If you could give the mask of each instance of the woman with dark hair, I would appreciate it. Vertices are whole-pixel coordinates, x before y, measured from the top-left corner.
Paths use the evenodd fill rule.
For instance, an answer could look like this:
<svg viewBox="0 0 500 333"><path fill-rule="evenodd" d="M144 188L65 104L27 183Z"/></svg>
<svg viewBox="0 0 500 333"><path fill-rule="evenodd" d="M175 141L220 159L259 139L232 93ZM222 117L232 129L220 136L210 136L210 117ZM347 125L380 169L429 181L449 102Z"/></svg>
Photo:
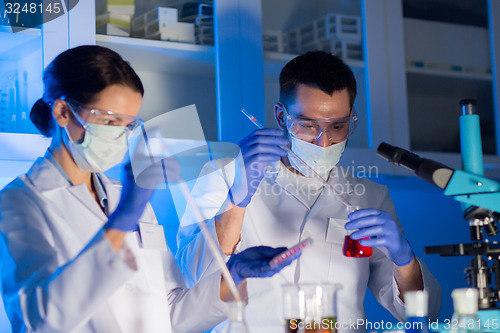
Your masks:
<svg viewBox="0 0 500 333"><path fill-rule="evenodd" d="M40 131L52 140L45 156L38 159L27 173L17 178L0 192L1 274L3 300L14 332L203 332L225 319L225 307L221 300L229 293L227 285L219 271L190 289L185 289L180 271L165 243L163 233L148 202L153 192L135 184L130 165L125 166L123 187L101 173L121 162L128 150L127 141L129 133L143 124L138 115L144 90L137 73L116 53L100 46L81 46L62 53L53 60L44 73L44 95L33 106L30 117ZM261 247L248 250L232 257L227 265L236 281L249 277L270 276L282 268L270 269L268 260L284 249ZM154 241L142 234L143 229L153 234Z"/></svg>

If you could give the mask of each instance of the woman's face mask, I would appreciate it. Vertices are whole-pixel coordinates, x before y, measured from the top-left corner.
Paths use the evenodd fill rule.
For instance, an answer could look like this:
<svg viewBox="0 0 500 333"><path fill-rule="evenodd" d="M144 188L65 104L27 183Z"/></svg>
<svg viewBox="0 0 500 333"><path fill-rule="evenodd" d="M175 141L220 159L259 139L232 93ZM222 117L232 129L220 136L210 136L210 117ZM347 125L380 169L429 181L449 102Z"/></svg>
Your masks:
<svg viewBox="0 0 500 333"><path fill-rule="evenodd" d="M87 172L103 172L120 163L123 159L128 149L128 139L130 134L134 129L139 128L143 125L143 121L133 115L117 113L84 106L78 102L65 97L64 99L75 119L84 130L83 142L79 142L72 139L66 125L64 128L66 133L63 137L64 143L68 148L75 162L80 169ZM129 106L135 110L134 102L137 102L136 93L127 90L130 88L112 86L105 89L101 94L101 98L105 98L111 100L118 100L117 104L117 108L126 110ZM82 112L76 112L82 109ZM140 101L142 97L137 100Z"/></svg>
<svg viewBox="0 0 500 333"><path fill-rule="evenodd" d="M66 126L65 128L67 140L66 144L75 162L80 169L87 172L103 172L120 163L123 159L128 149L127 142L129 129L120 126L100 125L88 123L86 127L83 141L79 143L71 139ZM122 134L125 129L126 134Z"/></svg>

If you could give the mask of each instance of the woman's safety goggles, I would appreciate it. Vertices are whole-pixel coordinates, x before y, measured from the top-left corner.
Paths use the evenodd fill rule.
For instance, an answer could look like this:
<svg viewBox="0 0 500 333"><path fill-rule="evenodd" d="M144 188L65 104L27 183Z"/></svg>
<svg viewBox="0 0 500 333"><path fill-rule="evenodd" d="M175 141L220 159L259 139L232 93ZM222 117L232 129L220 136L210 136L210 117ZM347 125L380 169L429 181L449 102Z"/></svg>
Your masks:
<svg viewBox="0 0 500 333"><path fill-rule="evenodd" d="M286 118L285 121L287 128L290 134L299 139L308 142L312 142L319 139L323 133L324 133L331 142L340 142L346 140L355 130L357 123L357 116L355 108L353 107L349 116L342 118L306 118L289 115L285 107L284 110Z"/></svg>
<svg viewBox="0 0 500 333"><path fill-rule="evenodd" d="M113 141L119 138L123 135L127 135L136 129L144 125L144 122L138 117L116 113L112 111L105 111L93 108L88 108L73 100L67 98L63 98L67 103L75 117L85 130L91 132L95 135L99 136L103 133L93 133L103 131L96 130L101 126L90 126L94 125L116 126L116 130L113 131L113 137L108 136L105 139ZM76 112L81 110L84 112Z"/></svg>

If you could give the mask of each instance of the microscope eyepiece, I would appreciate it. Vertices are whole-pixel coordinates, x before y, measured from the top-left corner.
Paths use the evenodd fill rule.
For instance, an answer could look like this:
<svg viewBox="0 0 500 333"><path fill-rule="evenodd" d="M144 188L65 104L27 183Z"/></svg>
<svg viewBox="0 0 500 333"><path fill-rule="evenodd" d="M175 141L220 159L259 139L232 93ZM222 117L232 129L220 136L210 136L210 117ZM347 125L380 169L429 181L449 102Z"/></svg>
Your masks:
<svg viewBox="0 0 500 333"><path fill-rule="evenodd" d="M446 187L454 171L454 170L438 162L428 159L422 158L417 155L402 148L394 146L384 142L382 142L377 149L377 154L383 158L396 165L405 167L413 171L419 177L443 189Z"/></svg>

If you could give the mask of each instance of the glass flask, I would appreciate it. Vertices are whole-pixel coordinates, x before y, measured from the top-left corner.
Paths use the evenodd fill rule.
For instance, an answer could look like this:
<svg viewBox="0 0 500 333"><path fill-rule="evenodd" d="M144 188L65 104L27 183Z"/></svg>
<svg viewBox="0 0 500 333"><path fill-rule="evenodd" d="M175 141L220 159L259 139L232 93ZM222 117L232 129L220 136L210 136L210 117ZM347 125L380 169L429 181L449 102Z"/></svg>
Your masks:
<svg viewBox="0 0 500 333"><path fill-rule="evenodd" d="M343 254L348 257L362 258L363 257L372 257L373 251L371 247L364 246L360 244L359 240L353 240L350 236L352 232L357 230L345 230L345 237L343 247ZM351 206L347 208L349 214L360 209L360 206ZM362 239L369 239L367 237Z"/></svg>

